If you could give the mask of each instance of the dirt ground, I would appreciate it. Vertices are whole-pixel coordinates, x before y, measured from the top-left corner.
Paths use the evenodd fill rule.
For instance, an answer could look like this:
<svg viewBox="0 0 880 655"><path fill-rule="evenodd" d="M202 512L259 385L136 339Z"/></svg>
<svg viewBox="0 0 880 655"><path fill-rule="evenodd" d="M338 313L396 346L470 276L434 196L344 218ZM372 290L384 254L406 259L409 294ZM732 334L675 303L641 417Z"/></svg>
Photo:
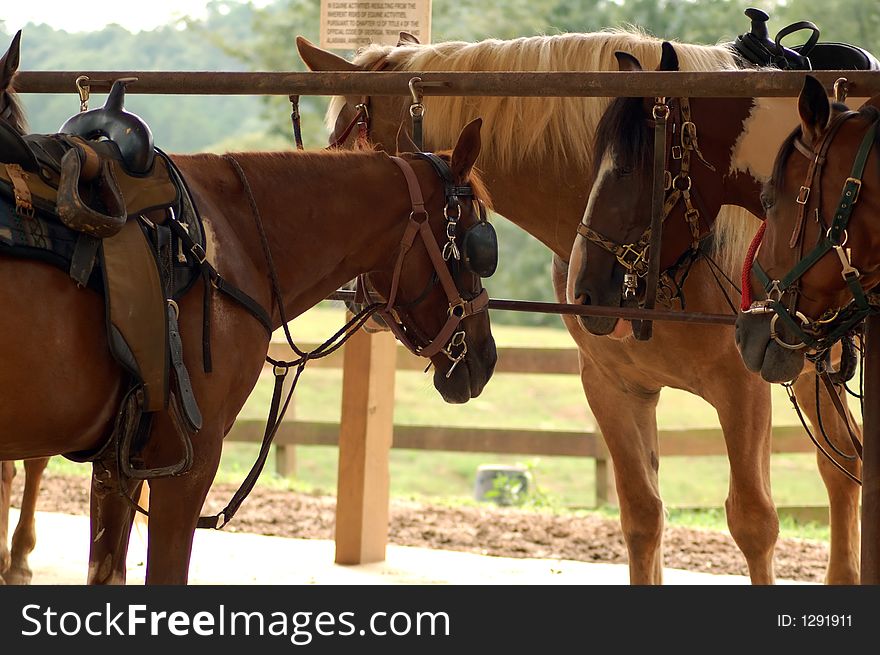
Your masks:
<svg viewBox="0 0 880 655"><path fill-rule="evenodd" d="M525 558L557 558L589 562L626 563L626 552L617 520L585 515L562 515L499 507L489 504L477 507L451 507L394 500L391 505L390 542L397 545L470 552L486 555ZM257 486L225 530L296 538L333 539L335 496L320 496L263 488ZM728 533L667 526L664 536L664 566L708 573L747 575L745 561ZM828 551L824 542L780 538L776 551L776 574L778 578L818 582L823 580ZM37 510L85 515L88 511L88 484L86 478L61 476L46 473ZM235 492L235 485L216 484L209 496L204 513L217 513ZM20 471L13 482L13 505L19 507L23 476Z"/></svg>

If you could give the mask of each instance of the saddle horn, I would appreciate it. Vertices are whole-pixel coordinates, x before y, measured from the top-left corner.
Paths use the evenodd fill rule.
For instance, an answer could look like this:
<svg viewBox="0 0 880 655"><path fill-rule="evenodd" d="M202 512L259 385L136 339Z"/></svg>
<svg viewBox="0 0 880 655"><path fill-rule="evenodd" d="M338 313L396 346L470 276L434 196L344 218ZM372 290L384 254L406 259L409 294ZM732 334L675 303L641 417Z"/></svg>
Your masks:
<svg viewBox="0 0 880 655"><path fill-rule="evenodd" d="M100 108L80 113L67 120L59 129L60 133L76 135L89 140L103 137L115 143L121 154L123 163L130 172L136 174L148 174L152 168L155 157L152 132L146 122L138 116L124 109L125 85L137 78L121 78L114 81L104 105Z"/></svg>

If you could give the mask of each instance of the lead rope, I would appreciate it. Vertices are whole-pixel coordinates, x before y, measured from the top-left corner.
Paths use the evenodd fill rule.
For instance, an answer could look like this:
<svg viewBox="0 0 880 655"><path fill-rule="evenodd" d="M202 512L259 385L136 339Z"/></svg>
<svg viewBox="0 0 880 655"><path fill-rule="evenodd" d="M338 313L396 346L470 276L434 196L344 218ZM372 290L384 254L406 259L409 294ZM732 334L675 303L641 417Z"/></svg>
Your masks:
<svg viewBox="0 0 880 655"><path fill-rule="evenodd" d="M301 116L299 108L299 95L292 94L294 95L289 95L289 100L291 104L291 120L295 144L298 150L303 150L304 148L301 130Z"/></svg>
<svg viewBox="0 0 880 655"><path fill-rule="evenodd" d="M223 157L229 161L239 177L249 202L260 237L268 267L272 286L273 299L277 305L289 347L297 354L297 359L289 361L276 360L267 355L266 361L272 364L275 380L272 399L259 454L247 476L226 507L219 514L199 517L197 528L221 529L229 522L255 485L268 457L272 443L287 410L300 377L308 361L330 355L344 344L380 307L377 303L365 307L329 339L312 351L306 352L297 347L290 334L284 309L277 274L268 241L253 194L246 176L240 165L232 155L227 154ZM296 369L291 387L282 406L281 401L284 382L291 367Z"/></svg>
<svg viewBox="0 0 880 655"><path fill-rule="evenodd" d="M785 388L793 407L805 430L810 439L819 451L839 470L848 478L857 484L861 485L862 481L847 470L819 443L810 430L801 411L795 395L792 389L792 382L781 384Z"/></svg>
<svg viewBox="0 0 880 655"><path fill-rule="evenodd" d="M257 459L239 488L222 511L214 515L199 517L197 528L221 529L231 521L237 511L254 487L268 458L272 442L280 427L302 372L308 361L328 356L337 350L382 306L378 303L369 305L359 312L328 340L313 350L292 361L276 360L267 356L267 361L272 364L275 377L273 394L266 427ZM292 367L296 368L293 381L282 406L280 402L286 377Z"/></svg>
<svg viewBox="0 0 880 655"><path fill-rule="evenodd" d="M299 357L307 357L307 353L299 349L295 344L289 331L275 266L267 236L248 180L242 168L233 155L227 153L223 156L231 165L237 174L246 194L259 235L264 255L268 266L272 289L273 301L277 306L285 336L289 346Z"/></svg>

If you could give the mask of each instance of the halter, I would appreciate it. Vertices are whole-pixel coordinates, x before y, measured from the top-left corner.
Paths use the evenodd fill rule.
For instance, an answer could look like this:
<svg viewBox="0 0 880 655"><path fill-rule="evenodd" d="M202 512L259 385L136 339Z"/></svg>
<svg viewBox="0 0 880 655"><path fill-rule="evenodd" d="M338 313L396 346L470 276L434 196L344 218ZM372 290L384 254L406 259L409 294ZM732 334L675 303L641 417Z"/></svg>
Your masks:
<svg viewBox="0 0 880 655"><path fill-rule="evenodd" d="M784 348L795 350L807 348L823 353L876 309L869 301L860 282L861 274L851 263L850 249L843 249L848 239L847 227L859 195L862 175L877 132L879 119L874 119L862 140L849 176L845 181L833 220L815 247L798 261L781 279L771 280L755 257L763 230L757 234L745 264L747 272L749 265L767 294L768 299L750 303L744 313L758 314L773 313L771 321L771 338ZM825 312L822 317L812 320L796 309L799 292L796 282L824 256L832 250L838 255L842 268L841 275L853 298L845 306ZM855 110L839 114L835 118L817 148L811 152L799 138L795 140L795 148L811 160L805 182L800 188L796 201L799 205L797 218L790 242L790 247L803 246L803 230L812 187L815 181L820 185L815 196L821 195L821 174L826 155L833 139L844 122L860 114ZM794 344L786 343L776 330L776 324L780 319L801 341ZM783 294L791 293L790 308L782 302ZM816 219L821 220L819 213L821 202L816 202Z"/></svg>
<svg viewBox="0 0 880 655"><path fill-rule="evenodd" d="M423 81L420 77L416 76L409 81L408 86L411 97L411 102L409 108L412 126L412 139L420 151L423 147L423 119L425 111L422 91L422 87L437 87L448 86L448 82L438 81ZM370 119L370 96L364 94L355 106L355 115L337 138L329 144L328 148L341 148L355 127L358 127L357 146L363 146L369 141ZM372 64L369 71L374 72L384 71L390 64L387 55ZM296 122L294 122L294 131L298 129ZM401 46L404 42L398 42L397 47Z"/></svg>
<svg viewBox="0 0 880 655"><path fill-rule="evenodd" d="M675 206L682 200L685 204L685 218L691 233L691 253L697 252L701 241L706 234L699 229L701 214L692 197L691 154L694 153L709 170L716 170L704 157L698 145L696 124L692 121L688 98L679 98L678 109L679 121L666 122L671 111L663 98L657 98L652 113L653 118L646 122L655 129L655 185L659 176L663 175L663 190L664 194L660 224L664 223ZM650 246L653 231L650 225L636 242L621 244L600 234L581 221L577 228L577 233L614 255L625 270L623 288L623 299L635 299L639 279L648 276L651 253ZM679 142L667 151L665 145L670 125L673 136L678 132ZM669 169L669 158L680 162L679 171L674 177ZM662 274L667 284L669 276L667 271Z"/></svg>
<svg viewBox="0 0 880 655"><path fill-rule="evenodd" d="M490 301L485 287L473 298L465 300L458 288L447 264L453 250L457 251L455 230L459 215L450 216L449 209L451 201L457 203L458 197L464 195L474 197L471 186L446 186L446 233L450 240L442 251L430 227L429 218L417 178L409 162L399 157L391 156L391 160L401 169L407 182L412 208L404 233L394 271L389 296L382 309L377 310L396 337L414 354L428 358L442 352L453 363L445 375L449 377L454 369L467 353L464 330L457 330L463 319L486 310ZM400 305L396 304L400 276L405 258L415 242L416 235L421 238L435 271L436 279L442 286L449 302L448 318L435 337L420 345L414 344L398 316ZM441 174L445 182L452 178L445 161L429 153L420 153L416 155L427 160L437 169L439 165L448 175ZM365 297L372 302L366 276L362 275L359 281ZM416 302L421 301L427 294L423 294Z"/></svg>
<svg viewBox="0 0 880 655"><path fill-rule="evenodd" d="M341 148L356 126L358 130L357 139L357 146L365 146L369 139L369 133L370 113L369 111L370 99L369 95L363 95L355 106L355 115L340 135L332 142L328 145L328 149ZM370 67L369 72L379 72L388 67L389 63L386 56L377 61Z"/></svg>

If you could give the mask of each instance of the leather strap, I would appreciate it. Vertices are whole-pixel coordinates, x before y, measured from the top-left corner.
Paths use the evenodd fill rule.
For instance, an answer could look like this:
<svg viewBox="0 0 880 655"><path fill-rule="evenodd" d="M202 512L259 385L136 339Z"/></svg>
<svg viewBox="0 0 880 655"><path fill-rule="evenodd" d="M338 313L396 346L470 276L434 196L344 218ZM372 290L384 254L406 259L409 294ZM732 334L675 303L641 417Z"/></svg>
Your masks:
<svg viewBox="0 0 880 655"><path fill-rule="evenodd" d="M795 223L789 244L789 248L795 248L799 242L805 223L806 210L813 183L815 179L821 180L821 171L826 159L826 155L834 136L845 121L859 114L855 110L842 113L835 117L818 148L810 151L798 137L795 141L796 147L800 153L809 152L810 163L806 175L805 181L800 190L797 198L798 210Z"/></svg>
<svg viewBox="0 0 880 655"><path fill-rule="evenodd" d="M301 129L301 117L299 109L299 95L289 95L289 100L291 104L291 120L295 143L298 150L304 150Z"/></svg>
<svg viewBox="0 0 880 655"><path fill-rule="evenodd" d="M461 296L431 229L417 177L409 162L399 157L389 157L401 170L407 183L411 204L413 209L403 235L399 252L392 278L392 284L384 309L380 311L395 336L413 353L428 358L444 350L460 322L466 317L486 309L488 305L488 292L484 289L473 299L465 301ZM403 263L417 236L421 238L450 304L449 313L447 320L435 338L425 345L416 347L399 323L396 314L396 303ZM366 285L362 284L365 294L370 295Z"/></svg>
<svg viewBox="0 0 880 655"><path fill-rule="evenodd" d="M826 370L819 376L822 380L835 408L841 419L847 427L848 434L860 460L862 458L863 448L861 441L854 433L851 426L847 411L842 402L833 383L830 378Z"/></svg>
<svg viewBox="0 0 880 655"><path fill-rule="evenodd" d="M34 211L32 195L27 183L27 174L19 164L4 164L6 170L10 180L12 181L17 214L24 216L33 216Z"/></svg>
<svg viewBox="0 0 880 655"><path fill-rule="evenodd" d="M176 306L169 303L167 308L170 358L172 368L176 377L179 394L178 396L183 412L183 416L187 422L191 431L197 432L201 429L203 421L192 387L190 378L184 363L182 341L178 324Z"/></svg>

